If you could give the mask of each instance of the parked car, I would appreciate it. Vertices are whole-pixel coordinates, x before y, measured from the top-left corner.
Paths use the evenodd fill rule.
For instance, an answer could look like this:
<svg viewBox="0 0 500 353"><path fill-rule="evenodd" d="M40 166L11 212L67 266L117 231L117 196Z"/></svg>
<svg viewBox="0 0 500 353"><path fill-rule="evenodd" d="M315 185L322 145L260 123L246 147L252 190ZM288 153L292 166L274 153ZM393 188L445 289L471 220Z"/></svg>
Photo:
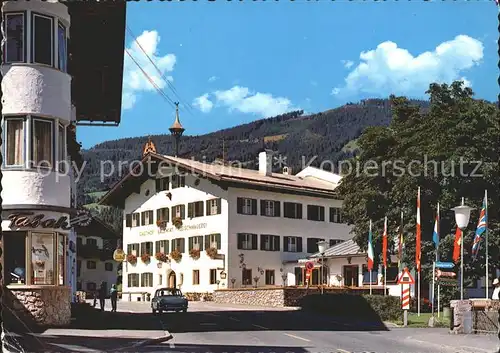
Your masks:
<svg viewBox="0 0 500 353"><path fill-rule="evenodd" d="M152 313L155 314L159 313L160 314L165 311L187 312L188 306L188 300L182 293L179 289L173 288L160 288L162 289L157 289L151 301L151 305Z"/></svg>

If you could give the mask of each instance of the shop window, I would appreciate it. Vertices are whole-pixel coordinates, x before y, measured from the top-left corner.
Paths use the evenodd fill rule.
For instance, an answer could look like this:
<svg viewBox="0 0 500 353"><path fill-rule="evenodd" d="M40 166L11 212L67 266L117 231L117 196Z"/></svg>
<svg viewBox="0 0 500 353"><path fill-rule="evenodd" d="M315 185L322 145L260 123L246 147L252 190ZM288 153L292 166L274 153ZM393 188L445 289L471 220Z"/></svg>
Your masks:
<svg viewBox="0 0 500 353"><path fill-rule="evenodd" d="M38 14L32 14L32 61L35 63L53 66L54 31L53 18Z"/></svg>
<svg viewBox="0 0 500 353"><path fill-rule="evenodd" d="M39 285L53 285L55 281L54 275L55 273L54 263L55 265L54 246L54 234L32 233L31 240L31 256L32 254L31 264L33 272L32 284Z"/></svg>
<svg viewBox="0 0 500 353"><path fill-rule="evenodd" d="M33 167L52 168L53 160L53 125L52 121L39 119L33 119L32 128L33 129L32 136L32 159Z"/></svg>
<svg viewBox="0 0 500 353"><path fill-rule="evenodd" d="M5 29L7 41L6 41L4 57L6 63L26 62L26 44L25 21L25 13L7 13L5 16Z"/></svg>
<svg viewBox="0 0 500 353"><path fill-rule="evenodd" d="M65 248L65 244L66 238L63 234L59 234L57 240L57 253L58 275L58 284L60 285L64 285L65 272L66 268L65 253L66 255Z"/></svg>
<svg viewBox="0 0 500 353"><path fill-rule="evenodd" d="M23 166L25 157L24 156L25 139L24 118L9 118L5 120L5 125L6 132L4 137L6 141L6 149L5 153L6 157L5 166Z"/></svg>
<svg viewBox="0 0 500 353"><path fill-rule="evenodd" d="M58 43L58 67L61 71L66 72L67 72L67 39L66 28L63 24L59 22L58 25L58 39L57 37Z"/></svg>

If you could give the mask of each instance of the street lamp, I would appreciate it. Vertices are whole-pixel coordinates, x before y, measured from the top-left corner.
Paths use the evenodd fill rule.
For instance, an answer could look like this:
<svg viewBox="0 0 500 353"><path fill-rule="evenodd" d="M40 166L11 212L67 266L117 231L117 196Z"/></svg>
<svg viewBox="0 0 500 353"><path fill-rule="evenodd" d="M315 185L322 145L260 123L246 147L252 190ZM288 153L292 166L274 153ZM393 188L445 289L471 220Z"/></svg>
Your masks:
<svg viewBox="0 0 500 353"><path fill-rule="evenodd" d="M324 281L323 277L324 265L324 254L329 244L327 241L323 240L317 243L319 252L321 253L321 269L320 273L321 283L321 294L323 294L324 293L323 288Z"/></svg>
<svg viewBox="0 0 500 353"><path fill-rule="evenodd" d="M462 198L462 205L456 207L452 209L455 213L455 219L458 227L461 231L461 253L460 276L461 276L460 283L460 297L463 301L463 293L464 273L463 260L464 238L464 232L469 222L470 217L470 213L473 208L469 207L464 204L464 198Z"/></svg>

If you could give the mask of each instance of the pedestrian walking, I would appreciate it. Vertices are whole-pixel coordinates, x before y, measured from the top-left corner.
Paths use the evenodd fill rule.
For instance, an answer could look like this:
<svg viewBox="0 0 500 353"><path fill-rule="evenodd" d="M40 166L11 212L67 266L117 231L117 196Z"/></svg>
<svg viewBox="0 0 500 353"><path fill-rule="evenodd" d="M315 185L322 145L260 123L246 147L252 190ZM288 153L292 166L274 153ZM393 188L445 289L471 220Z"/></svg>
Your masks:
<svg viewBox="0 0 500 353"><path fill-rule="evenodd" d="M99 298L101 312L105 310L105 301L107 294L106 286L104 282L101 282L99 289Z"/></svg>
<svg viewBox="0 0 500 353"><path fill-rule="evenodd" d="M116 284L113 284L110 291L110 295L112 308L111 312L116 312L117 310L117 305L118 293L117 289Z"/></svg>
<svg viewBox="0 0 500 353"><path fill-rule="evenodd" d="M494 288L492 296L493 301L494 300L500 300L500 282L498 278L495 278L492 284L493 284Z"/></svg>

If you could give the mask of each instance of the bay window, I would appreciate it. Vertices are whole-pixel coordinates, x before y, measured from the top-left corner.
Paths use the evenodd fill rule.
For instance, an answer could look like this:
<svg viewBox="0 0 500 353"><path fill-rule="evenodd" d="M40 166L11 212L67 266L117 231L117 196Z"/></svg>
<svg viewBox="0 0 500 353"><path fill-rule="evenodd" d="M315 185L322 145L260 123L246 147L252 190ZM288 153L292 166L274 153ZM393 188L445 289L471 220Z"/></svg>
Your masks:
<svg viewBox="0 0 500 353"><path fill-rule="evenodd" d="M10 118L5 120L6 136L5 135L6 145L6 149L5 153L6 157L6 166L24 166L24 150L25 142L24 138L25 134L24 123L24 118Z"/></svg>
<svg viewBox="0 0 500 353"><path fill-rule="evenodd" d="M43 64L53 66L54 36L53 18L39 14L32 13L32 40L31 44L32 52L32 63Z"/></svg>
<svg viewBox="0 0 500 353"><path fill-rule="evenodd" d="M66 28L60 21L58 24L58 32L57 36L58 44L58 67L61 71L66 72L67 72L67 39Z"/></svg>
<svg viewBox="0 0 500 353"><path fill-rule="evenodd" d="M53 164L53 125L52 121L48 120L37 119L33 119L32 128L32 162L34 167L46 167L51 168Z"/></svg>
<svg viewBox="0 0 500 353"><path fill-rule="evenodd" d="M18 232L5 232L3 235L3 240L5 252L5 277L7 284L49 285L57 285L61 286L66 285L66 235L58 233L29 231L25 232L20 231Z"/></svg>
<svg viewBox="0 0 500 353"><path fill-rule="evenodd" d="M7 13L5 16L5 29L6 38L5 53L4 57L5 63L11 63L26 62L26 52L25 47L26 43L25 22L25 13Z"/></svg>

